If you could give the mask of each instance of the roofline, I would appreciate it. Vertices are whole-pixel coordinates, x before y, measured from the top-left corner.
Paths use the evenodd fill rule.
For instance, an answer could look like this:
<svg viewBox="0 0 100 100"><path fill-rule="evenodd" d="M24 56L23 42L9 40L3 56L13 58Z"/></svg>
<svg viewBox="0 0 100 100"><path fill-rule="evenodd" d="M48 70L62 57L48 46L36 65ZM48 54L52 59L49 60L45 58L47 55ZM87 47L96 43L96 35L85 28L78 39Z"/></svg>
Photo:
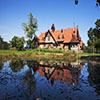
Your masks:
<svg viewBox="0 0 100 100"><path fill-rule="evenodd" d="M48 33L48 31L54 40L56 44L57 42L54 38L51 32L50 31L49 29L46 33L45 38L44 36L44 40Z"/></svg>

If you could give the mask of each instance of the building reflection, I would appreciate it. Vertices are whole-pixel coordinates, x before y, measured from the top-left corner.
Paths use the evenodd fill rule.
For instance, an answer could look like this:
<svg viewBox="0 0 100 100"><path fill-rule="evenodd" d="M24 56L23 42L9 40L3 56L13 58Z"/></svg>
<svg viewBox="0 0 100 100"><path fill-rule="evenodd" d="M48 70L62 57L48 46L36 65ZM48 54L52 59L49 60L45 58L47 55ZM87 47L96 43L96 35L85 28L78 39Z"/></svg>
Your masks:
<svg viewBox="0 0 100 100"><path fill-rule="evenodd" d="M45 62L41 61L39 64L39 69L36 71L39 72L41 76L43 76L47 78L47 80L50 80L51 82L52 87L54 83L54 80L60 80L58 81L69 83L73 85L77 85L78 81L78 77L82 69L82 64L80 63L70 63L72 64L64 63L59 63Z"/></svg>

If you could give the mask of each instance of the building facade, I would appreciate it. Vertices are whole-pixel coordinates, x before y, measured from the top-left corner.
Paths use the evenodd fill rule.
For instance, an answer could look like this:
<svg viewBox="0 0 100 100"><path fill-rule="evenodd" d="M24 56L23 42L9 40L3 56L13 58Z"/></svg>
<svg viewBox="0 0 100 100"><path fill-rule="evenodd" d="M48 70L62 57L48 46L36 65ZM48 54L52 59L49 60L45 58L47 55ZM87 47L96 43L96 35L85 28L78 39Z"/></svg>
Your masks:
<svg viewBox="0 0 100 100"><path fill-rule="evenodd" d="M38 41L39 43L38 48L42 48L55 49L61 49L74 51L78 52L76 51L81 51L83 46L83 43L79 34L78 27L65 29L57 30L55 30L55 28L54 24L53 25L52 23L51 30L46 31L48 32L41 33L39 37L38 36Z"/></svg>

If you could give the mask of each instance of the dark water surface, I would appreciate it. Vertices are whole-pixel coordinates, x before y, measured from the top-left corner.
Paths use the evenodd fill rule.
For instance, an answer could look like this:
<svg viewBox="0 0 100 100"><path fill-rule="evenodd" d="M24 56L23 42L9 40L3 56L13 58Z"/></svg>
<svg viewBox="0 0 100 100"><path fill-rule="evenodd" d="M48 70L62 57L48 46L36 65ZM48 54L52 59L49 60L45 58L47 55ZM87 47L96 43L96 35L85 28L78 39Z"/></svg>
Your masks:
<svg viewBox="0 0 100 100"><path fill-rule="evenodd" d="M40 61L40 62L32 60L21 60L17 59L19 60L10 60L6 62L0 62L0 100L37 100L38 97L38 100L100 100L100 65L96 64L88 63L60 63L46 62Z"/></svg>

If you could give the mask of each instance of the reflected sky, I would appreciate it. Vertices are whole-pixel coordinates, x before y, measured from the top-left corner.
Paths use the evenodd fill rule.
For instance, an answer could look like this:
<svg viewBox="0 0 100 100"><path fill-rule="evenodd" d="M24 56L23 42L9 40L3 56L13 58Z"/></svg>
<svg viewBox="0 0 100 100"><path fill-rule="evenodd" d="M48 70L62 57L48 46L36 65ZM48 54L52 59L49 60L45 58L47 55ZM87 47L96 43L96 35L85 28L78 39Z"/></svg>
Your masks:
<svg viewBox="0 0 100 100"><path fill-rule="evenodd" d="M40 61L40 62L32 60L27 60L13 59L15 60L10 60L6 62L2 62L2 66L0 70L0 100L35 100L36 98L40 98L40 100L84 100L99 100L100 98L100 65L89 63L77 63L79 62L71 63L63 63L48 62Z"/></svg>

